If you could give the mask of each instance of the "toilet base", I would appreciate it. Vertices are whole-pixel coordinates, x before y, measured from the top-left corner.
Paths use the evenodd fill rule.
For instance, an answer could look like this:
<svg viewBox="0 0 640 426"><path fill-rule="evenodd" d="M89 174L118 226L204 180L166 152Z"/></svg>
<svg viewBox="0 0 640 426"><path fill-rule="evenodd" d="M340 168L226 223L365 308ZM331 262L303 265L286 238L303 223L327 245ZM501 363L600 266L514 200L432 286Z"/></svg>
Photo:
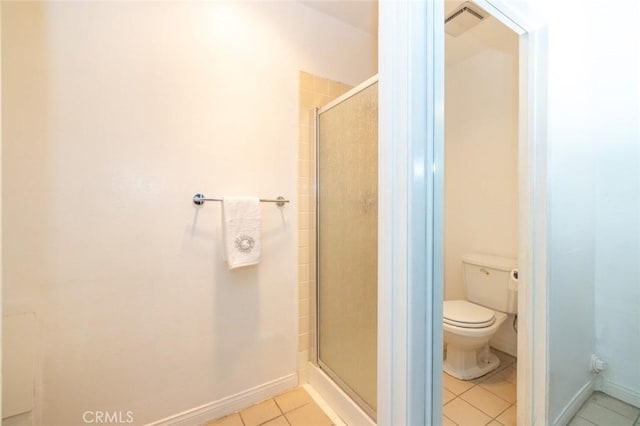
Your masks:
<svg viewBox="0 0 640 426"><path fill-rule="evenodd" d="M500 364L499 358L494 354L490 352L489 345L487 344L480 349L464 349L453 347L447 344L447 354L443 364L443 370L448 374L462 380L471 380L482 376L498 368Z"/></svg>

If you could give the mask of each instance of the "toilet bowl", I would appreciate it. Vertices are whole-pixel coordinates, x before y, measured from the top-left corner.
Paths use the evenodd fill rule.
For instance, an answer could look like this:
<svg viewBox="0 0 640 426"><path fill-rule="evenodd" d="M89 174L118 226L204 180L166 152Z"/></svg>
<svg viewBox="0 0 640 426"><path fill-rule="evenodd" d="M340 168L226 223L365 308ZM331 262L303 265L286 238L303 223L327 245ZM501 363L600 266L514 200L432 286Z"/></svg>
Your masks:
<svg viewBox="0 0 640 426"><path fill-rule="evenodd" d="M489 341L504 323L509 313L517 313L517 260L481 254L471 254L463 256L463 278L468 300L448 300L444 302L443 321L444 341L447 349L443 367L444 371L450 375L463 380L470 380L484 375L498 368L500 361L497 356L490 351Z"/></svg>
<svg viewBox="0 0 640 426"><path fill-rule="evenodd" d="M488 343L507 318L507 314L491 310L467 301L466 300L444 301L444 316L443 321L444 341L447 346L447 353L443 365L444 371L450 375L463 380L470 380L484 375L498 368L500 361L490 350Z"/></svg>

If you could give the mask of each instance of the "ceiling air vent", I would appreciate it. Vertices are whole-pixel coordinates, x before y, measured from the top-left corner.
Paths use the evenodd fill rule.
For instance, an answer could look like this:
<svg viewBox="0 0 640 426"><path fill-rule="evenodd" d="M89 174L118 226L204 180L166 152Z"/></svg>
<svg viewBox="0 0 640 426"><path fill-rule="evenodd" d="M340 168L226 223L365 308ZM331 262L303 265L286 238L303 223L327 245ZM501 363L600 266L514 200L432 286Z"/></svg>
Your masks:
<svg viewBox="0 0 640 426"><path fill-rule="evenodd" d="M471 8L467 2L460 8L445 19L445 32L455 37L456 37L473 27L485 19L487 15L484 11L480 11L476 8Z"/></svg>

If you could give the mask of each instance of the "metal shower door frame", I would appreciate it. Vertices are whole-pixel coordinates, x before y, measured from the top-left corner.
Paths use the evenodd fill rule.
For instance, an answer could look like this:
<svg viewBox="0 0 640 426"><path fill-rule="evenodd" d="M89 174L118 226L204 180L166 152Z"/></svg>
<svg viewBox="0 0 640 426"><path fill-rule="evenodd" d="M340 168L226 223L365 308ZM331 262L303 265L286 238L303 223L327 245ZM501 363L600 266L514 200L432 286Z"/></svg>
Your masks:
<svg viewBox="0 0 640 426"><path fill-rule="evenodd" d="M378 75L376 74L343 94L327 104L319 108L315 109L314 121L315 165L315 210L316 214L315 225L315 233L316 237L315 250L315 290L311 293L314 299L310 302L313 308L312 317L314 322L311 325L314 332L310 357L311 362L322 369L369 417L375 420L377 415L375 411L365 403L363 399L353 390L335 373L324 363L319 359L320 335L319 331L320 323L319 318L320 314L319 303L319 296L321 279L320 272L320 253L319 249L321 240L320 229L320 169L319 165L320 135L320 127L319 123L320 115L339 105L365 90L373 85L378 83Z"/></svg>

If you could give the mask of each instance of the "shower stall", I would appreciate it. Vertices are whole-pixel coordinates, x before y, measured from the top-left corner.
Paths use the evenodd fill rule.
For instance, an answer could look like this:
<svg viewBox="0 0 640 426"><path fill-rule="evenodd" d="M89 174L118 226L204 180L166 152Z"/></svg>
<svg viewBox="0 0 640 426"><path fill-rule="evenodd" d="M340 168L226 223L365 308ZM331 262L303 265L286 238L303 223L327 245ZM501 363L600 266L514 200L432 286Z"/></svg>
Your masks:
<svg viewBox="0 0 640 426"><path fill-rule="evenodd" d="M317 374L310 374L310 382L317 388L327 387L316 383L320 377L343 398L338 402L332 396L323 395L337 411L346 404L353 413L366 414L368 422L376 418L377 345L377 311L378 147L378 96L377 77L373 77L316 111L316 257L315 336L311 355Z"/></svg>

